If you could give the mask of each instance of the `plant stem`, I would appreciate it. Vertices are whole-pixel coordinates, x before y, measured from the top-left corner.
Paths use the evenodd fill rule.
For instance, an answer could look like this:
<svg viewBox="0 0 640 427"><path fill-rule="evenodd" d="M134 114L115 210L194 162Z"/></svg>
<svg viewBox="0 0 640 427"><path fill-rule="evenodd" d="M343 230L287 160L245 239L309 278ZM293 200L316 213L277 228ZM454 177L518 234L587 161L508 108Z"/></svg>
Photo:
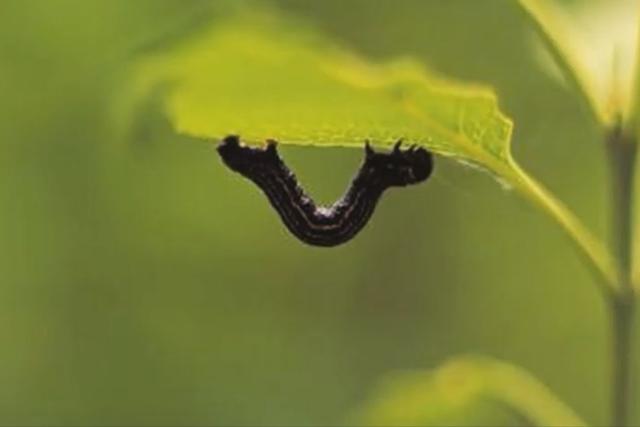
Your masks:
<svg viewBox="0 0 640 427"><path fill-rule="evenodd" d="M619 279L618 266L612 254L599 239L595 238L574 213L542 185L524 171L512 158L509 165L516 173L512 181L514 185L522 194L545 212L559 224L577 247L579 253L583 255L587 265L593 273L600 290L605 298L610 298L619 292Z"/></svg>
<svg viewBox="0 0 640 427"><path fill-rule="evenodd" d="M630 358L633 314L633 298L619 299L611 301L611 310L613 334L612 371L612 377L611 426L617 426L624 427L628 426L631 377L631 356Z"/></svg>
<svg viewBox="0 0 640 427"><path fill-rule="evenodd" d="M608 301L611 317L612 336L611 409L611 426L628 426L631 377L631 344L635 296L632 278L632 247L633 221L632 217L634 169L637 151L637 142L625 134L620 125L615 127L608 137L607 143L612 174L613 198L613 242L619 265L618 292L613 293Z"/></svg>

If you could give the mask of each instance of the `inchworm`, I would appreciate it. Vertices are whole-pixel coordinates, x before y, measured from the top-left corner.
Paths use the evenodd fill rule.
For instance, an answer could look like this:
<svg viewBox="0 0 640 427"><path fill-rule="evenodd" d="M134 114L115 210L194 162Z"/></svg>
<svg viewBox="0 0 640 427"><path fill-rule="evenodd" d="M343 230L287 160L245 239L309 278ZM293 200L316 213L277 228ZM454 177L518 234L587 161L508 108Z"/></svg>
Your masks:
<svg viewBox="0 0 640 427"><path fill-rule="evenodd" d="M241 145L238 136L227 136L218 147L218 151L223 161L229 168L254 182L265 194L290 232L302 241L310 245L330 247L344 243L350 240L365 226L372 215L383 192L390 187L400 187L415 184L426 180L431 174L433 167L433 161L431 153L424 149L413 146L406 150L400 150L401 141L398 141L390 153L376 153L366 142L364 161L345 194L330 207L319 206L308 196L298 183L296 178L276 152L277 141L268 140L265 148L254 148Z"/></svg>

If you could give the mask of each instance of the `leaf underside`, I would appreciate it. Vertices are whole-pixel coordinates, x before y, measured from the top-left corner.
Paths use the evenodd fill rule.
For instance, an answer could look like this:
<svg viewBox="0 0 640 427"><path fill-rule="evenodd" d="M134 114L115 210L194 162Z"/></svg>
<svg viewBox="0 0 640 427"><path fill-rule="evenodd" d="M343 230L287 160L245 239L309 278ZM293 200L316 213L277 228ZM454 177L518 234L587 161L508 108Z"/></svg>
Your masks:
<svg viewBox="0 0 640 427"><path fill-rule="evenodd" d="M449 82L430 75L417 63L407 59L374 65L336 47L301 27L283 21L263 12L233 17L197 38L169 52L147 57L137 65L135 87L137 97L144 97L161 84L169 83L162 104L176 131L192 136L217 140L229 134L239 134L246 143L259 144L269 137L283 144L326 146L362 147L366 139L381 147L389 147L399 139L424 146L435 152L479 165L501 175L509 174L509 150L512 122L499 111L494 94L486 88Z"/></svg>

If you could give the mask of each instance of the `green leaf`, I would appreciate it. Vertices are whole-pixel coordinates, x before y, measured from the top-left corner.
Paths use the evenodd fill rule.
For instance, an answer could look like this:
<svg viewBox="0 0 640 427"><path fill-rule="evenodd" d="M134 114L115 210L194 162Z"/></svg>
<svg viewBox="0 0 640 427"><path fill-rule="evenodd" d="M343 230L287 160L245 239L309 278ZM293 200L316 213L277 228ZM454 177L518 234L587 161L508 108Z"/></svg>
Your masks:
<svg viewBox="0 0 640 427"><path fill-rule="evenodd" d="M637 45L638 9L636 0L622 0L614 2L607 0L594 0L563 4L556 0L517 0L565 79L576 91L585 102L600 125L608 128L622 118L625 121L636 121L638 108L633 87L637 86L635 72L637 57Z"/></svg>
<svg viewBox="0 0 640 427"><path fill-rule="evenodd" d="M429 74L416 62L406 59L380 65L373 65L337 48L301 27L261 14L232 19L184 46L167 54L150 57L140 63L137 72L137 87L143 94L165 81L174 83L167 95L165 109L178 132L193 136L217 139L231 133L240 134L245 142L260 143L269 136L285 144L310 145L332 145L362 147L366 138L379 146L392 146L399 137L428 146L435 151L481 165L495 172L503 172L508 161L512 122L498 110L495 97L489 89L440 80Z"/></svg>
<svg viewBox="0 0 640 427"><path fill-rule="evenodd" d="M373 396L358 412L353 418L354 424L379 425L523 425L546 426L582 426L587 425L573 411L555 396L541 383L527 372L512 365L492 359L468 356L455 358L433 371L419 371L393 375L383 382Z"/></svg>
<svg viewBox="0 0 640 427"><path fill-rule="evenodd" d="M169 84L163 96L163 108L177 131L191 136L217 140L229 134L239 134L245 142L257 144L268 138L276 139L282 144L359 147L368 139L376 146L389 147L400 138L424 146L437 153L483 168L539 206L559 223L592 263L605 284L614 286L616 273L608 254L570 211L520 168L511 157L510 148L513 123L499 110L494 93L487 88L452 82L436 77L415 61L406 58L376 65L338 47L294 21L263 12L235 16L175 49L146 57L137 64L130 94L134 103L149 96L156 88Z"/></svg>

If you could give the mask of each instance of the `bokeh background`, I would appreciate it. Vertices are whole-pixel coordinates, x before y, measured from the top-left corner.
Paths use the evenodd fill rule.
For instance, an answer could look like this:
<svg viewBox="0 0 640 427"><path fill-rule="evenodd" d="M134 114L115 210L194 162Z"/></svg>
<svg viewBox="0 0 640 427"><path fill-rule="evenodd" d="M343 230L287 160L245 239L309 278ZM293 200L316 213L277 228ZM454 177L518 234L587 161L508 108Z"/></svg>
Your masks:
<svg viewBox="0 0 640 427"><path fill-rule="evenodd" d="M221 2L176 0L0 1L0 425L338 425L366 400L381 377L398 370L431 368L462 352L490 355L527 368L595 426L606 422L608 397L607 315L589 273L556 225L485 174L438 157L435 176L426 185L388 193L366 230L349 244L330 250L304 246L287 234L261 193L222 166L211 142L178 136L159 112L150 107L125 139L114 124L113 100L125 86L128 65L145 52L161 49L221 19ZM511 0L293 1L266 2L302 19L346 47L377 61L409 54L446 76L491 85L497 90L502 109L515 120L514 157L573 208L599 236L607 233L608 178L600 133L576 97L544 71L532 53L533 34ZM328 203L340 195L363 154L358 150L284 147L283 154L313 195Z"/></svg>

